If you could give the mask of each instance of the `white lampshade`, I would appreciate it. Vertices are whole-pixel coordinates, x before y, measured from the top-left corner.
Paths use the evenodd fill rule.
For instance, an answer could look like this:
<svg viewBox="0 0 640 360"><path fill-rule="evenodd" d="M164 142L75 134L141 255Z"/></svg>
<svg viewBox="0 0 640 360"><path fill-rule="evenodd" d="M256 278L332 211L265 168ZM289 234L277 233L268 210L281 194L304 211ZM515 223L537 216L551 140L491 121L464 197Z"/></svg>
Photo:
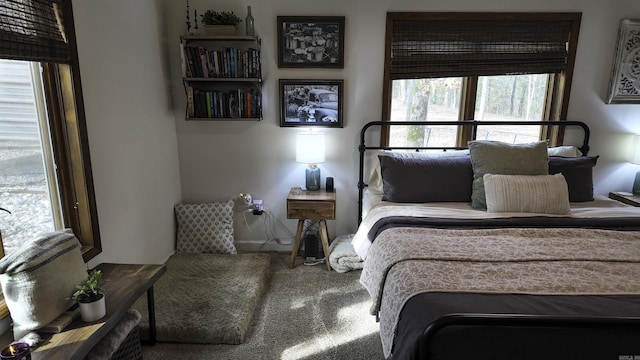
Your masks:
<svg viewBox="0 0 640 360"><path fill-rule="evenodd" d="M298 133L296 141L296 161L300 163L313 164L321 163L325 161L325 137L324 133Z"/></svg>
<svg viewBox="0 0 640 360"><path fill-rule="evenodd" d="M634 137L632 151L631 150L630 162L636 164L640 165L640 135L635 135Z"/></svg>

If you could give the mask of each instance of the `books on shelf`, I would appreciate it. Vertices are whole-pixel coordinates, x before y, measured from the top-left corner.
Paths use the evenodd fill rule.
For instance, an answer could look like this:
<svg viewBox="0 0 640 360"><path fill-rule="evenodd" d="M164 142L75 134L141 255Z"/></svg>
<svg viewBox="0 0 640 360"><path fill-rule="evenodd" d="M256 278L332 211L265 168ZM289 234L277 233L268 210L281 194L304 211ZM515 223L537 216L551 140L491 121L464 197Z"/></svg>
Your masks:
<svg viewBox="0 0 640 360"><path fill-rule="evenodd" d="M228 47L217 50L211 50L201 46L184 46L183 48L186 65L185 68L185 76L193 78L260 78L260 55L258 50L254 48L249 48L245 50L233 47Z"/></svg>
<svg viewBox="0 0 640 360"><path fill-rule="evenodd" d="M206 90L187 86L187 114L189 118L261 118L261 94L256 88L228 90Z"/></svg>

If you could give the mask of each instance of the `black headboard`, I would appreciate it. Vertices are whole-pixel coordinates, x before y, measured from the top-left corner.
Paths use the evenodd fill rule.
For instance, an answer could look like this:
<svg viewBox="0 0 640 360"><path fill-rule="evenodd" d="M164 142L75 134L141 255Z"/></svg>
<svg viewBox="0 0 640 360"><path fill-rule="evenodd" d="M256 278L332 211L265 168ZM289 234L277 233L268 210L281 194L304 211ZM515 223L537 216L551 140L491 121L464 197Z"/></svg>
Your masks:
<svg viewBox="0 0 640 360"><path fill-rule="evenodd" d="M476 139L478 126L515 125L521 126L538 125L570 127L581 127L583 130L583 138L582 145L577 147L585 157L589 150L590 129L585 123L578 121L477 121L473 121L376 121L370 122L364 125L361 131L360 138L360 143L358 147L359 153L359 171L358 190L359 194L358 199L358 226L362 220L363 204L363 196L364 188L368 186L364 181L364 170L365 152L368 150L413 150L417 151L422 150L455 150L464 149L467 147L393 147L367 146L365 141L367 130L373 127L394 126L413 126L418 125L439 126L446 125L462 127L468 126L472 127L472 140Z"/></svg>

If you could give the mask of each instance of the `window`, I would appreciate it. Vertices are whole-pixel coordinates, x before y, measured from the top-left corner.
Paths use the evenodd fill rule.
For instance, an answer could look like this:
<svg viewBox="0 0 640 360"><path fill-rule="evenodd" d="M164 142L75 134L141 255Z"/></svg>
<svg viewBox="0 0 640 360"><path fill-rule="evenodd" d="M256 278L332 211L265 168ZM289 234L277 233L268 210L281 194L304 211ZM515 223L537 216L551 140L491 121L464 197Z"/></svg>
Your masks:
<svg viewBox="0 0 640 360"><path fill-rule="evenodd" d="M38 175L33 175L33 187L23 187L25 191L37 190L38 203L30 211L16 210L16 214L9 215L4 212L0 217L0 232L8 222L16 222L6 227L18 229L10 237L24 236L20 223L30 223L36 216L44 222L42 229L71 228L83 246L83 258L87 261L101 252L101 248L86 129L72 11L71 0L5 0L0 3L0 52L1 66L16 69L16 82L3 75L0 86L17 86L20 90L9 97L0 89L0 99L6 106L15 105L24 112L11 117L4 113L0 114L0 136L13 140L15 147L4 152L13 157L17 170L25 167L20 161L30 162L26 168L37 170ZM15 191L0 199L9 203L0 206L12 210L12 195L23 196L25 192ZM2 185L1 191L17 183L5 181ZM29 156L24 156L25 148L29 148ZM0 313L7 308L0 304ZM41 217L39 211L46 212Z"/></svg>
<svg viewBox="0 0 640 360"><path fill-rule="evenodd" d="M27 239L35 236L40 233L51 231L62 226L57 185L54 168L49 129L47 121L39 64L25 61L0 59L0 157L0 167L4 170L0 174L0 206L11 211L11 215L1 214L0 228L4 250L8 255Z"/></svg>
<svg viewBox="0 0 640 360"><path fill-rule="evenodd" d="M580 13L388 13L383 98L383 118L392 121L454 121L461 120L522 121L565 120L580 20ZM450 147L461 146L471 139L471 129L458 130L456 126L394 126L391 130L383 126L381 142L383 146L427 146ZM478 126L477 138L519 143L548 139L553 146L562 142L563 131L542 126Z"/></svg>

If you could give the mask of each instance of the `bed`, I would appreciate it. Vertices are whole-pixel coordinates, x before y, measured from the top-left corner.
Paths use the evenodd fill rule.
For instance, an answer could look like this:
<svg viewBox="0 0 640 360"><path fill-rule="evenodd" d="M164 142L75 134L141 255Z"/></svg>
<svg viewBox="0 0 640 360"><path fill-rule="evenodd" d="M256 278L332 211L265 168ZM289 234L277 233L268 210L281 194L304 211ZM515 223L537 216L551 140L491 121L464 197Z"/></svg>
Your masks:
<svg viewBox="0 0 640 360"><path fill-rule="evenodd" d="M418 148L419 152L365 145L371 130L382 126L407 125L452 125L473 127L474 140L479 122L370 122L361 130L359 183L359 227L351 242L364 263L360 281L372 297L370 313L380 321L380 334L385 357L395 359L568 359L640 359L640 208L632 207L593 193L592 170L599 157L588 155L589 128L583 122L533 122L529 124L577 128L583 134L579 146L547 147L546 142L516 145L477 140L471 141L468 148ZM502 125L506 122L481 122L483 126ZM365 184L365 173L370 174Z"/></svg>

